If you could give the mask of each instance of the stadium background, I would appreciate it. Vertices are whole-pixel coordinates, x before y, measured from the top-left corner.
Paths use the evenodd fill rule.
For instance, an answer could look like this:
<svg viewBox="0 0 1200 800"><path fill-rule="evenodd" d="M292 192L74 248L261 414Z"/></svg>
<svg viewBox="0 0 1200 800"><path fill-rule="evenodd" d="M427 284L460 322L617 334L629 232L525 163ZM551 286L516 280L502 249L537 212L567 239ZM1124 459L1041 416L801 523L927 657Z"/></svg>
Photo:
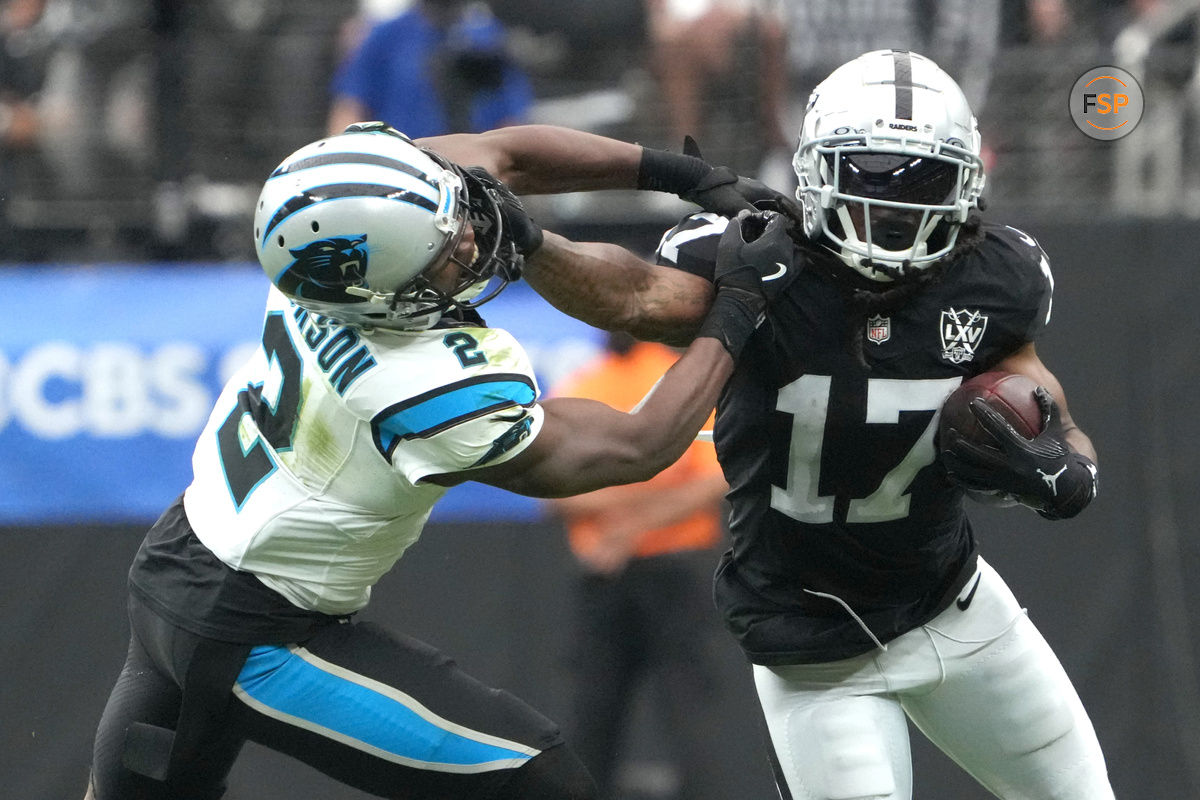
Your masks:
<svg viewBox="0 0 1200 800"><path fill-rule="evenodd" d="M9 798L43 800L82 797L93 729L125 649L124 575L145 526L187 482L189 452L223 376L256 337L265 285L249 258L248 210L260 178L284 153L321 134L339 27L355 10L354 3L290 2L102 3L51 2L51 7L100 8L95 18L45 24L23 43L58 64L74 58L78 76L111 76L108 112L141 107L143 127L132 140L55 129L33 151L4 153L5 256L0 279L0 620L0 784ZM1190 81L1195 53L1192 3L1167 3L1144 18L1121 17L1119 4L1072 4L1073 34L1049 44L1013 31L1012 3L1000 3L998 49L985 65L989 85L982 120L995 149L990 215L1034 233L1051 256L1057 284L1053 323L1039 349L1069 390L1073 414L1092 435L1102 458L1102 494L1082 518L1052 525L1020 509L976 513L984 555L999 568L1061 657L1092 714L1119 797L1135 800L1200 796L1200 591L1196 586L1200 423L1193 408L1200 391L1197 254L1200 248ZM565 599L570 563L559 527L534 502L475 486L453 490L418 544L379 586L368 615L443 647L470 671L561 718L566 707ZM536 117L668 147L652 82L639 66L639 2L588 3L585 15L566 2L508 0L493 7L514 29L514 49L536 81ZM545 226L578 239L616 240L646 254L684 206L659 198L604 193L534 203ZM1097 144L1074 131L1065 95L1079 73L1102 63L1117 63L1140 77L1147 95L1147 116L1133 134L1114 144ZM544 387L597 347L597 332L555 313L522 286L488 306L488 321L513 331L530 349ZM748 671L730 640L722 640L729 692L717 707L696 710L726 720L728 756L742 776L726 793L735 800L774 798ZM236 798L362 797L276 755L250 747L235 771ZM643 714L625 759L629 800L668 797L671 783L654 718ZM981 799L987 795L915 735L917 797ZM740 165L765 155L745 150L749 118L737 116L701 140L712 159ZM90 111L64 78L47 96L63 125ZM788 104L797 112L803 96L798 68ZM741 98L752 70L722 88Z"/></svg>

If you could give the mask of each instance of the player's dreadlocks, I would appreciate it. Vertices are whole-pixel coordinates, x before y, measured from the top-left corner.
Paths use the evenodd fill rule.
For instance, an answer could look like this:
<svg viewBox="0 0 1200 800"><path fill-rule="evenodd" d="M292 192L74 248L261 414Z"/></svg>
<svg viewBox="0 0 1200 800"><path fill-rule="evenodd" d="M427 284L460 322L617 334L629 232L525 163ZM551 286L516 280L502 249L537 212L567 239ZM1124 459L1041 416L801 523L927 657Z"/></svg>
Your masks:
<svg viewBox="0 0 1200 800"><path fill-rule="evenodd" d="M925 269L905 271L895 269L892 282L883 287L847 269L834 253L799 234L794 235L798 246L806 255L805 267L829 278L843 295L848 308L846 337L847 347L860 365L869 370L870 366L865 358L864 341L867 318L886 314L902 306L916 294L940 279L946 269L957 259L975 247L983 237L980 215L971 215L962 225L954 248L935 264Z"/></svg>

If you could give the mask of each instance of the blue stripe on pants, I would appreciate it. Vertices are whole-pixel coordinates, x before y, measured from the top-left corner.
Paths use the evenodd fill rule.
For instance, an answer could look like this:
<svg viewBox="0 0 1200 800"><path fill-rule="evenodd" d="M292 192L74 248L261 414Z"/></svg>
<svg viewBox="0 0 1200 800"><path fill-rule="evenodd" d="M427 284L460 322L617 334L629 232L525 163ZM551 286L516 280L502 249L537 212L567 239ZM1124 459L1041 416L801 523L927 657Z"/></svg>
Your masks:
<svg viewBox="0 0 1200 800"><path fill-rule="evenodd" d="M399 764L440 771L466 773L518 767L539 752L535 749L459 726L434 714L405 693L331 664L298 647L261 646L253 648L235 684L234 693L255 710Z"/></svg>

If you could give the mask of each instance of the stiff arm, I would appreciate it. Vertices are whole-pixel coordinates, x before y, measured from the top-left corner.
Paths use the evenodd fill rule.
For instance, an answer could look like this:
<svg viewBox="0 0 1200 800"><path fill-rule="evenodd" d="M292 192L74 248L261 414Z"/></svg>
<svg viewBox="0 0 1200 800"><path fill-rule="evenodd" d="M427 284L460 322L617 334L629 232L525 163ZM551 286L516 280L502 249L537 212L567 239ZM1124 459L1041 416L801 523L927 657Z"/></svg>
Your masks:
<svg viewBox="0 0 1200 800"><path fill-rule="evenodd" d="M532 497L564 497L618 484L646 481L678 459L707 420L735 363L718 339L702 337L695 340L635 412L623 413L597 401L578 398L553 398L542 403L545 417L539 434L520 454L495 466L427 478L431 482L450 486L470 479Z"/></svg>

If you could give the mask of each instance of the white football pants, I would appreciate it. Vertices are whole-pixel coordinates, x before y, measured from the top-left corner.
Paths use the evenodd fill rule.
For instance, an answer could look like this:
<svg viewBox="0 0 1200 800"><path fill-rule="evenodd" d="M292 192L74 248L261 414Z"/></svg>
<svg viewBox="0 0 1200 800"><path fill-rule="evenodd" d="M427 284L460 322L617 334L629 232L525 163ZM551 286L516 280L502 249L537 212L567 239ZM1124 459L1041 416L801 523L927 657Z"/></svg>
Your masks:
<svg viewBox="0 0 1200 800"><path fill-rule="evenodd" d="M930 740L996 796L1008 800L1106 800L1113 797L1102 754L1091 723L1064 669L1000 576L980 558L979 583L965 611L953 604L930 622L891 641L886 649L831 663L754 668L755 681L774 747L792 800L911 800L912 766L906 714ZM977 579L970 579L958 600L965 603Z"/></svg>

